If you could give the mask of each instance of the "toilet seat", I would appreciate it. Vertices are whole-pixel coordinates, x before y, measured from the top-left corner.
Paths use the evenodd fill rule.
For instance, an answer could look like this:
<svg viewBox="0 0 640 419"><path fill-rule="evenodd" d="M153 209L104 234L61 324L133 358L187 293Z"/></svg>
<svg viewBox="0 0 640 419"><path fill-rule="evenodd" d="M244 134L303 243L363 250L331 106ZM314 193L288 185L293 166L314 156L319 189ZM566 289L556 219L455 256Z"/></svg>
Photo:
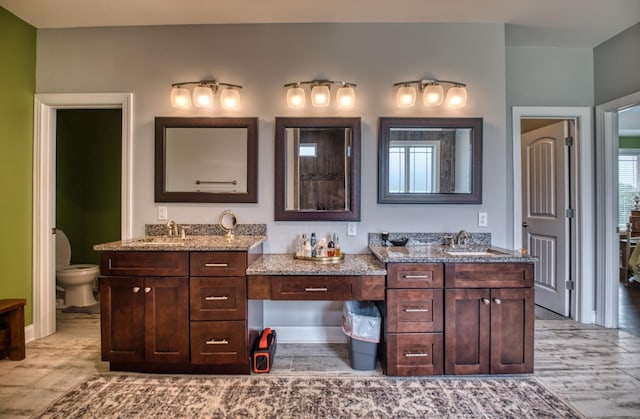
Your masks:
<svg viewBox="0 0 640 419"><path fill-rule="evenodd" d="M82 273L88 274L89 273L99 273L99 266L94 264L78 264L70 265L71 257L71 252L70 243L65 233L58 228L55 235L56 243L56 274L61 273L64 275L71 275L75 272L79 275Z"/></svg>

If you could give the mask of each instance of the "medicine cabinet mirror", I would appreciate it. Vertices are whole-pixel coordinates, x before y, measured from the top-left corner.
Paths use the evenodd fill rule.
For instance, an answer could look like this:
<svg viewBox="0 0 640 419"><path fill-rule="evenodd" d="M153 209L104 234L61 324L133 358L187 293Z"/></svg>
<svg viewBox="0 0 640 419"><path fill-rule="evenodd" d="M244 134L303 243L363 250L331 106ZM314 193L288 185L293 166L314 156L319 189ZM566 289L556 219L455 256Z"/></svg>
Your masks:
<svg viewBox="0 0 640 419"><path fill-rule="evenodd" d="M360 221L360 118L348 118L278 117L276 121L275 150L275 221L293 220L316 221Z"/></svg>
<svg viewBox="0 0 640 419"><path fill-rule="evenodd" d="M378 203L449 203L482 204L482 143L483 123L482 118L404 118L382 117L379 122Z"/></svg>
<svg viewBox="0 0 640 419"><path fill-rule="evenodd" d="M257 118L170 117L169 117L155 117L155 202L184 202L253 203L257 202L257 159L258 123Z"/></svg>

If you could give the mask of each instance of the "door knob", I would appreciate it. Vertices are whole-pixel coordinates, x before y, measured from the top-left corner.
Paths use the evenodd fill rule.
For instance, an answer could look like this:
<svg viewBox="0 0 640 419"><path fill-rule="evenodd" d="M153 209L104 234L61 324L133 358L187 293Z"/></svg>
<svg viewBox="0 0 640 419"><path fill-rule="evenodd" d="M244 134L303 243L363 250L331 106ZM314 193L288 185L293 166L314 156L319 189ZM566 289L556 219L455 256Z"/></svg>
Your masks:
<svg viewBox="0 0 640 419"><path fill-rule="evenodd" d="M524 228L528 228L528 223L525 221L522 222L522 227Z"/></svg>

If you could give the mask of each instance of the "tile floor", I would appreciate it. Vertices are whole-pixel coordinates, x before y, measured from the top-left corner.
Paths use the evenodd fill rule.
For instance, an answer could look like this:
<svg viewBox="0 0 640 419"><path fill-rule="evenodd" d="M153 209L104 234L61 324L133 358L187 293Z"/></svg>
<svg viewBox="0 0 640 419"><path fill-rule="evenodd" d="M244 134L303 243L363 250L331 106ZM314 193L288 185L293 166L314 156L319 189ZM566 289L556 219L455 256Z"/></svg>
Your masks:
<svg viewBox="0 0 640 419"><path fill-rule="evenodd" d="M640 417L640 338L622 330L606 329L591 325L582 325L570 320L549 320L559 316L545 315L537 309L534 376L587 417ZM22 361L0 361L0 418L25 418L40 410L92 373L108 370L108 365L100 360L99 331L99 315L59 313L57 334L27 344L27 358ZM280 345L272 374L324 374L381 375L380 369L369 371L355 371L350 368L346 345Z"/></svg>

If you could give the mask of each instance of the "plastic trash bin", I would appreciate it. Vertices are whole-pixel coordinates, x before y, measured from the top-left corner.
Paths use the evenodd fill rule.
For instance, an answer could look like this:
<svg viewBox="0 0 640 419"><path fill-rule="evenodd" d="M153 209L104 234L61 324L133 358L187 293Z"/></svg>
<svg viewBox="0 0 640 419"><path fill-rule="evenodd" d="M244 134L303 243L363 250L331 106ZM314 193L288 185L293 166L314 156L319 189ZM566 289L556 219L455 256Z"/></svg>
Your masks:
<svg viewBox="0 0 640 419"><path fill-rule="evenodd" d="M381 319L380 313L374 302L346 301L343 308L342 328L347 337L348 348L350 363L352 368L358 370L372 370L376 368L377 352L377 346L380 339Z"/></svg>

